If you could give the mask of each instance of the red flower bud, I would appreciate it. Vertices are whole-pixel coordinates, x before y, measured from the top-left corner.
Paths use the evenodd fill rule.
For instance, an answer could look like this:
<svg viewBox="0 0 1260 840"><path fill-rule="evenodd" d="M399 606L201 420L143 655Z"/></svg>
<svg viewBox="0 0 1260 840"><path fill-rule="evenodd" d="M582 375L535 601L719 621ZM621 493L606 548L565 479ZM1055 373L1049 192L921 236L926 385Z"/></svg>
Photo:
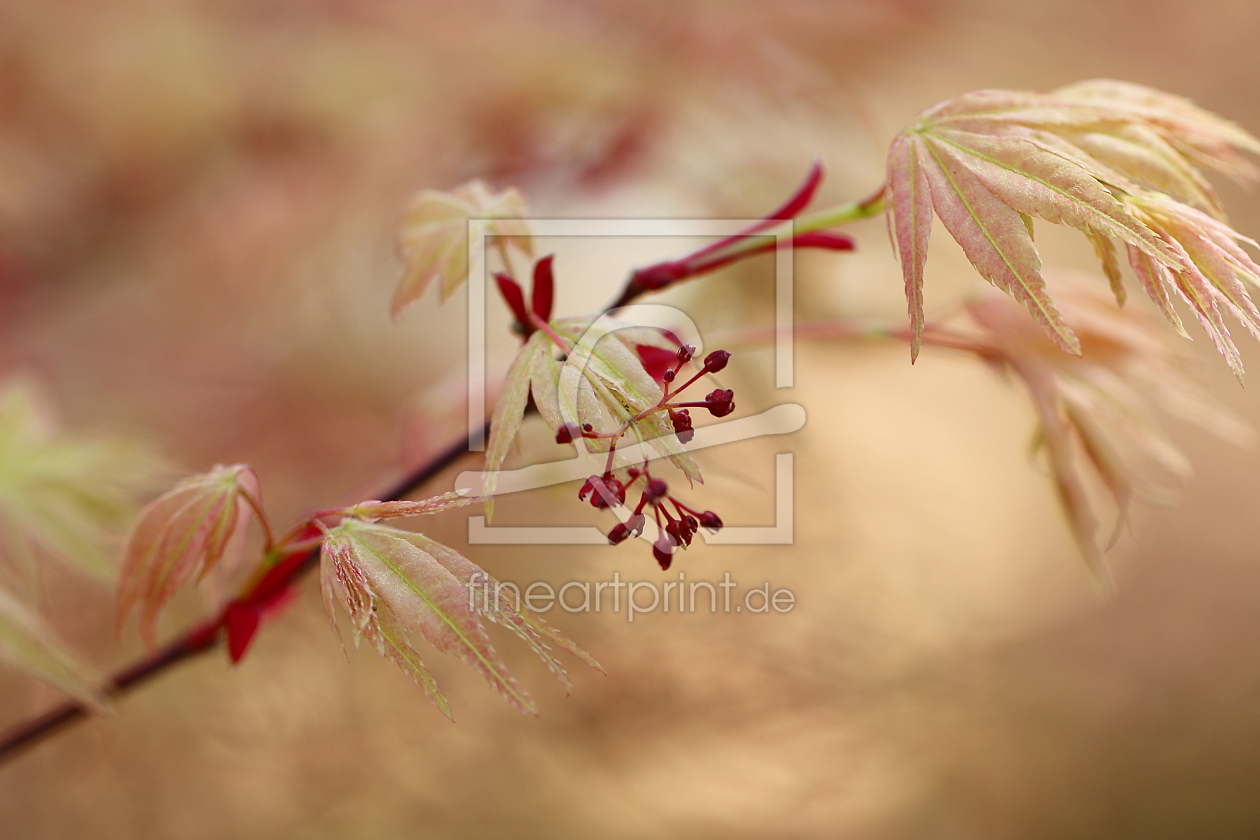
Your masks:
<svg viewBox="0 0 1260 840"><path fill-rule="evenodd" d="M684 364L690 361L694 356L696 349L693 345L685 344L680 347L676 354L676 356L679 362Z"/></svg>
<svg viewBox="0 0 1260 840"><path fill-rule="evenodd" d="M610 531L607 535L610 545L617 545L624 541L629 537L631 530L625 523L617 523Z"/></svg>
<svg viewBox="0 0 1260 840"><path fill-rule="evenodd" d="M717 389L705 396L706 407L714 417L722 417L732 413L735 407L733 401L733 391L729 389Z"/></svg>
<svg viewBox="0 0 1260 840"><path fill-rule="evenodd" d="M678 440L684 445L690 442L694 436L694 431L691 418L688 411L684 409L680 410L670 409L668 413Z"/></svg>
<svg viewBox="0 0 1260 840"><path fill-rule="evenodd" d="M717 514L711 511L703 511L699 517L699 524L715 533L723 527L723 522Z"/></svg>
<svg viewBox="0 0 1260 840"><path fill-rule="evenodd" d="M674 544L668 535L662 534L660 538L653 544L653 554L662 570L668 570L672 562L673 556Z"/></svg>
<svg viewBox="0 0 1260 840"><path fill-rule="evenodd" d="M665 481L658 479L652 479L647 485L645 493L649 503L655 504L661 499L668 495L668 486Z"/></svg>
<svg viewBox="0 0 1260 840"><path fill-rule="evenodd" d="M571 443L574 439L582 436L581 431L575 424L567 424L562 426L556 431L555 438L557 444L564 444Z"/></svg>
<svg viewBox="0 0 1260 840"><path fill-rule="evenodd" d="M643 514L640 513L631 515L626 522L628 529L634 532L637 536L641 536L644 530L646 522L646 518Z"/></svg>
<svg viewBox="0 0 1260 840"><path fill-rule="evenodd" d="M731 355L728 351L722 350L715 350L706 356L704 364L704 370L709 373L715 373L720 371L725 368Z"/></svg>
<svg viewBox="0 0 1260 840"><path fill-rule="evenodd" d="M603 477L593 476L588 479L587 484L591 485L591 505L602 510L617 504L623 504L625 500L625 489L623 483L611 476Z"/></svg>

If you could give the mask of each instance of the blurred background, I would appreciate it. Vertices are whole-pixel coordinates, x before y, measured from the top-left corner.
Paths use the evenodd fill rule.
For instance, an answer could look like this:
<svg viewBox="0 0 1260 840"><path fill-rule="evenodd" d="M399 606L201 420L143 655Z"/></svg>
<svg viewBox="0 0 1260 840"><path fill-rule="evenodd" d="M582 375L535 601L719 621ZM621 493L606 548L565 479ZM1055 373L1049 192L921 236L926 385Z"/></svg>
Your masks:
<svg viewBox="0 0 1260 840"><path fill-rule="evenodd" d="M214 655L174 671L122 702L116 715L80 726L0 769L0 835L5 838L830 837L890 838L1253 837L1260 833L1260 587L1257 454L1173 427L1198 474L1173 510L1136 510L1133 531L1111 554L1119 589L1110 603L1094 595L1047 482L1026 455L1033 420L1023 397L976 363L929 350L912 369L904 346L800 345L793 391L770 389L768 354L741 353L730 373L742 410L799 401L810 416L801 433L705 454L709 486L693 497L732 524L771 525L774 452L796 452L794 546L699 548L677 561L690 578L791 588L797 605L789 615L547 615L608 668L608 678L575 665L571 698L522 647L495 635L508 664L540 702L541 720L519 716L459 662L427 656L459 720L448 724L404 675L366 650L344 658L311 586L263 632L239 668ZM400 205L416 188L449 188L475 176L524 189L538 217L750 217L774 207L819 154L830 169L822 201L863 197L880 184L887 141L923 107L976 87L1048 88L1105 75L1180 93L1260 134L1260 10L1252 0L1013 3L989 0L518 2L9 0L0 5L0 374L37 376L72 427L144 437L190 471L246 460L258 470L275 521L359 497L462 433L463 294L441 307L429 296L391 327L387 307L400 268L392 243ZM797 317L905 316L900 277L879 219L853 227L860 251L798 258ZM503 580L665 580L643 545L607 549L468 546L469 556ZM558 242L558 313L578 314L609 298L631 267L683 253L692 243ZM113 669L143 651L134 637L112 641L110 592L54 573L43 605L57 626L93 663ZM771 267L765 260L685 288L673 300L711 327L767 321ZM503 524L597 522L565 487L501 503ZM958 249L938 232L929 269L929 312L977 283ZM0 727L51 706L53 692L9 670L0 671ZM1260 404L1199 341L1205 385L1258 427ZM1092 269L1084 238L1038 227L1047 264ZM1219 185L1237 229L1260 234L1260 197ZM492 369L505 369L513 343L492 306ZM427 522L433 537L466 548L463 515ZM192 594L170 611L168 634L210 609ZM1260 351L1240 341L1247 364L1260 371ZM521 457L545 451L536 428Z"/></svg>

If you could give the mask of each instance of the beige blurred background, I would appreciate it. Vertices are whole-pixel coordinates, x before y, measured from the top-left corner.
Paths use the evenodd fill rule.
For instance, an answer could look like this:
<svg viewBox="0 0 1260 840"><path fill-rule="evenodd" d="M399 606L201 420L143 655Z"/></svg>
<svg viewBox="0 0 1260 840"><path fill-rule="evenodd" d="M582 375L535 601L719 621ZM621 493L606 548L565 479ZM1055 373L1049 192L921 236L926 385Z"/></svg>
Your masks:
<svg viewBox="0 0 1260 840"><path fill-rule="evenodd" d="M768 388L769 356L742 353L731 373L743 409L796 400L810 413L802 433L708 454L709 488L695 496L734 524L770 525L773 453L796 452L795 545L696 549L678 561L688 577L792 588L798 604L789 615L555 615L555 622L605 663L608 678L575 666L576 693L569 698L524 648L496 635L508 663L540 702L542 719L520 717L459 663L429 655L459 720L448 724L403 675L368 651L342 656L310 583L235 669L216 655L177 670L125 700L114 717L89 722L0 769L0 838L831 837L879 838L1252 837L1260 834L1260 569L1257 456L1175 427L1198 472L1175 510L1138 510L1132 535L1111 553L1120 589L1113 603L1094 597L1044 479L1026 457L1032 418L1021 397L978 365L930 351L911 369L904 347L803 346L791 395ZM426 299L389 325L395 215L409 192L480 177L525 189L538 216L751 216L775 204L819 153L830 167L825 200L853 199L879 185L887 140L922 107L979 86L1043 89L1103 75L1182 93L1260 134L1260 8L1251 0L1020 3L979 0L711 2L181 2L8 2L0 8L0 370L40 376L73 426L145 436L190 470L240 460L255 465L277 521L363 493L460 432L463 302ZM901 283L879 220L855 227L860 253L801 257L797 266L798 317L902 316ZM642 545L610 550L473 546L469 555L504 580L665 580ZM577 313L606 299L631 266L674 255L670 243L558 243L559 311ZM68 638L104 668L141 653L137 641L111 642L109 593L58 579L46 606ZM698 283L675 298L712 327L766 318L768 263ZM597 521L564 488L502 503L503 523ZM957 248L939 236L929 271L929 310L974 284ZM0 673L0 727L50 706L52 693L9 671ZM1204 380L1224 402L1260 426L1260 401L1205 355ZM1089 268L1083 240L1038 228L1047 264ZM1222 186L1237 228L1260 234L1260 197ZM209 608L192 595L173 609L169 633ZM464 518L449 516L429 533L464 547ZM495 335L494 364L505 367L512 339Z"/></svg>

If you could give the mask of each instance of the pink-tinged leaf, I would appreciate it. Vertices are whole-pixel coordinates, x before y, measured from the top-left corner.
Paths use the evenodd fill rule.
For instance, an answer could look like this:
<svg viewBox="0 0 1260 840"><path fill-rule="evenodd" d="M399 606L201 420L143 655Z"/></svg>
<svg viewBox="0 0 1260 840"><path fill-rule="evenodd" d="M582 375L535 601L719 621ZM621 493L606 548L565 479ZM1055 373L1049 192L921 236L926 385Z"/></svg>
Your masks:
<svg viewBox="0 0 1260 840"><path fill-rule="evenodd" d="M493 497L497 484L497 474L522 423L530 392L530 380L536 354L550 351L551 346L546 335L537 331L521 348L510 366L492 416L485 465L486 476L482 493L485 498L487 521L493 516Z"/></svg>
<svg viewBox="0 0 1260 840"><path fill-rule="evenodd" d="M480 497L471 495L465 490L457 490L419 501L364 501L343 510L344 515L370 521L383 519L429 515L485 501Z"/></svg>
<svg viewBox="0 0 1260 840"><path fill-rule="evenodd" d="M1186 256L1186 260L1190 265L1190 269L1174 273L1175 287L1181 297L1192 309L1203 327L1240 382L1243 378L1243 367L1240 354L1232 339L1221 315L1217 302L1218 292ZM1170 238L1169 243L1180 250L1180 244Z"/></svg>
<svg viewBox="0 0 1260 840"><path fill-rule="evenodd" d="M1102 266L1118 306L1124 307L1127 297L1127 293L1124 286L1115 245L1107 236L1091 232L1088 236L1094 247L1096 256Z"/></svg>
<svg viewBox="0 0 1260 840"><path fill-rule="evenodd" d="M553 305L554 285L553 267L554 255L548 255L537 262L534 267L531 294L531 305L533 313L539 320L545 323L550 322Z"/></svg>
<svg viewBox="0 0 1260 840"><path fill-rule="evenodd" d="M532 699L507 671L469 603L469 592L434 557L403 538L394 528L348 520L325 537L325 545L343 539L345 544L328 554L328 563L353 565L353 578L338 571L338 581L354 579L363 591L356 597L343 600L342 605L363 630L364 637L388 642L398 651L403 633L408 640L419 635L441 652L463 660L477 671L506 701L526 714L538 714Z"/></svg>
<svg viewBox="0 0 1260 840"><path fill-rule="evenodd" d="M552 642L594 669L606 674L602 666L590 655L522 604L518 592L516 605L504 592L504 587L496 580L459 553L420 534L403 532L399 535L433 557L457 579L469 593L469 601L477 613L506 628L527 644L571 694L575 687L558 659L550 651L545 642Z"/></svg>
<svg viewBox="0 0 1260 840"><path fill-rule="evenodd" d="M1164 316L1180 335L1188 339L1190 338L1168 294L1175 287L1171 273L1166 267L1155 262L1146 254L1130 246L1126 246L1130 264L1142 287Z"/></svg>
<svg viewBox="0 0 1260 840"><path fill-rule="evenodd" d="M398 615L387 611L384 615L378 616L376 622L379 637L378 652L410 676L419 684L426 695L447 719L454 721L453 713L448 700L440 689L435 678L425 665L419 654L410 643L410 634L406 625Z"/></svg>
<svg viewBox="0 0 1260 840"><path fill-rule="evenodd" d="M971 171L989 191L1018 211L1039 217L1056 224L1066 224L1086 232L1114 237L1143 250L1162 261L1172 262L1166 247L1148 228L1082 167L1032 140L1015 136L996 138L966 132L939 130L932 133L927 141L935 154Z"/></svg>
<svg viewBox="0 0 1260 840"><path fill-rule="evenodd" d="M1051 339L1062 349L1074 355L1080 355L1079 342L1046 293L1040 271L1040 260L1032 241L1017 211L995 195L966 167L957 162L947 146L930 138L925 138L925 148L935 166L925 167L930 181L933 206L946 228L960 245L981 276L1023 303Z"/></svg>
<svg viewBox="0 0 1260 840"><path fill-rule="evenodd" d="M1066 417L1076 432L1087 458L1103 481L1117 506L1116 520L1106 546L1107 551L1116 545L1127 521L1134 491L1121 458L1088 414L1069 403L1065 408Z"/></svg>
<svg viewBox="0 0 1260 840"><path fill-rule="evenodd" d="M256 475L245 465L229 467L216 466L211 472L190 477L143 509L133 525L125 543L117 597L116 629L119 633L131 612L140 605L140 632L147 642L153 644L159 611L192 577L202 577L217 566L231 572L241 557L244 534L256 507L261 511L261 496Z"/></svg>
<svg viewBox="0 0 1260 840"><path fill-rule="evenodd" d="M51 685L92 708L100 710L108 707L109 701L102 689L104 680L69 651L55 633L40 616L5 590L0 589L0 659Z"/></svg>
<svg viewBox="0 0 1260 840"><path fill-rule="evenodd" d="M1186 419L1235 441L1253 437L1207 396L1190 375L1182 345L1153 317L1140 309L1117 309L1096 286L1076 285L1067 276L1059 289L1063 314L1079 336L1084 352L1078 359L1064 355L1008 299L995 293L970 300L965 308L980 332L977 338L981 356L1001 369L1015 374L1027 387L1042 427L1037 444L1047 450L1056 488L1081 552L1095 571L1103 569L1087 472L1095 475L1112 497L1118 512L1114 543L1132 498L1168 504L1178 483L1189 474L1189 463L1160 428L1159 412ZM1160 292L1181 279L1137 249L1129 249L1139 278Z"/></svg>
<svg viewBox="0 0 1260 840"><path fill-rule="evenodd" d="M1199 107L1189 100L1148 87L1115 80L1097 79L1071 85L1051 93L1057 99L1091 104L1111 113L1113 122L1124 118L1151 126L1171 139L1179 140L1202 155L1203 162L1228 174L1254 178L1254 169L1237 156L1235 149L1260 155L1260 141L1235 124Z"/></svg>
<svg viewBox="0 0 1260 840"><path fill-rule="evenodd" d="M1224 218L1224 211L1219 199L1209 182L1174 148L1156 132L1142 124L1131 124L1108 131L1101 130L1084 132L1071 136L1071 142L1093 158L1123 173L1145 188L1163 192L1212 214L1215 218Z"/></svg>
<svg viewBox="0 0 1260 840"><path fill-rule="evenodd" d="M895 237L895 248L901 261L912 333L911 352L912 364L916 359L921 347L924 321L923 303L924 266L926 261L933 214L932 192L925 162L926 155L919 137L913 133L900 135L893 143L888 160L889 204L889 218Z"/></svg>
<svg viewBox="0 0 1260 840"><path fill-rule="evenodd" d="M421 686L427 696L449 720L454 720L449 703L419 655L412 646L406 629L392 613L381 610L366 575L357 564L352 543L342 528L327 533L321 547L320 583L324 608L330 623L340 638L336 619L338 602L344 610L352 623L352 640L357 650L361 638L366 638L379 654L393 662Z"/></svg>
<svg viewBox="0 0 1260 840"><path fill-rule="evenodd" d="M1098 523L1085 485L1074 462L1071 429L1061 411L1056 396L1053 381L1047 371L1023 371L1023 375L1039 419L1042 436L1050 462L1053 480L1079 550L1096 582L1105 590L1111 589L1111 578L1102 552L1097 541Z"/></svg>

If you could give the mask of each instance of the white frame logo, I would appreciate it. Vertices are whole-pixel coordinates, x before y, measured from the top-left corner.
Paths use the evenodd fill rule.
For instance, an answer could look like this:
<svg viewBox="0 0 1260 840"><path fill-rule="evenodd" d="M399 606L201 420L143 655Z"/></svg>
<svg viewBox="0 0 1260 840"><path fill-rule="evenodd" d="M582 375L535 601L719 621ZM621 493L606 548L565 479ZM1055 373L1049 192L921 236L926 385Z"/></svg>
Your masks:
<svg viewBox="0 0 1260 840"><path fill-rule="evenodd" d="M468 436L470 451L485 451L484 431L486 412L486 310L487 294L486 225L469 223L469 266L480 266L469 274L468 293ZM535 237L723 237L741 233L762 220L664 219L639 220L529 219ZM793 328L793 226L787 222L775 230L753 235L775 238L775 388L791 388L794 383ZM793 543L793 455L789 452L775 455L775 525L768 527L726 526L716 534L700 534L707 544L781 545ZM697 428L688 452L762 436L788 434L799 430L807 419L802 405L784 402L756 415ZM556 527L540 526L488 526L483 515L469 517L469 544L608 544L607 536L593 525ZM518 492L586 478L591 472L589 458L577 457L499 472L497 493ZM456 488L477 491L483 484L485 472L467 471L458 474ZM637 309L670 310L691 326L685 313L659 305L633 304L615 312L633 314Z"/></svg>

